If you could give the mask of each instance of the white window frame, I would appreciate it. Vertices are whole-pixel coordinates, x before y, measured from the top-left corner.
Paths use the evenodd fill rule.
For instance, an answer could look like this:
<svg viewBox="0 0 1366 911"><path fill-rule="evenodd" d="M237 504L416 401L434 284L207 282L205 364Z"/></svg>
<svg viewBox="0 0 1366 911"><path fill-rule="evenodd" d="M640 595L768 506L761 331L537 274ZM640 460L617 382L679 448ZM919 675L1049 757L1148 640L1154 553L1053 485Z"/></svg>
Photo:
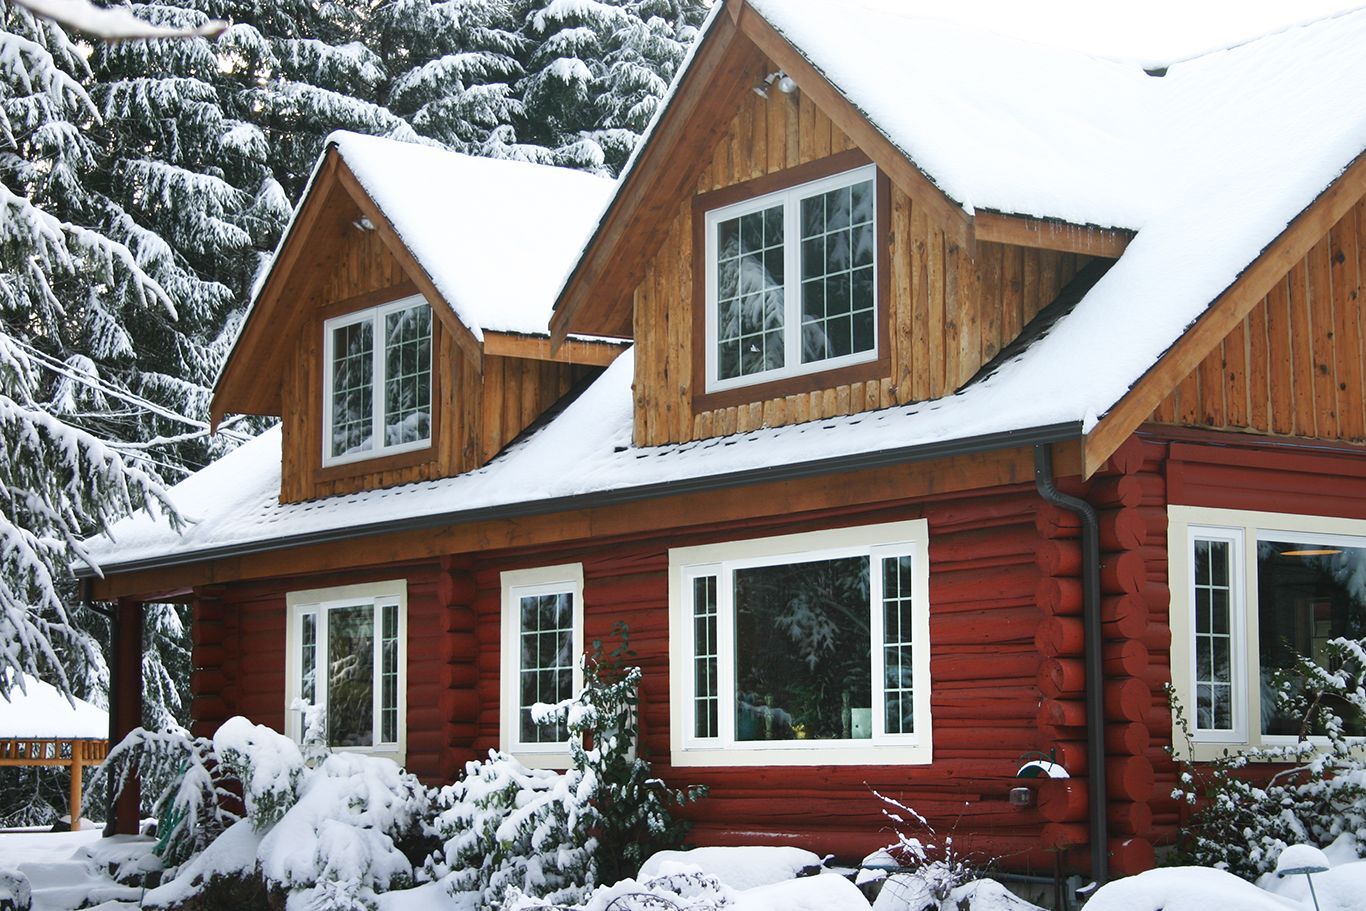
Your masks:
<svg viewBox="0 0 1366 911"><path fill-rule="evenodd" d="M375 738L382 736L381 683L382 652L379 631L383 606L397 607L398 678L397 683L397 740L389 742L380 741L369 747L349 746L338 750L390 758L402 765L406 761L408 632L406 579L289 592L286 596L287 619L286 648L285 734L297 742L302 742L304 733L301 713L290 708L302 694L302 668L301 655L303 617L310 615L317 616L315 647L317 651L315 695L315 706L326 709L327 700L324 667L328 644L327 612L333 609L367 604L373 607L377 632L374 650L374 688L373 713Z"/></svg>
<svg viewBox="0 0 1366 911"><path fill-rule="evenodd" d="M930 662L928 525L924 519L778 536L670 550L670 710L671 763L675 767L928 764L932 761L932 735ZM733 579L735 569L850 557L867 556L870 560L870 623L873 737L868 739L751 742L734 740L735 669ZM881 559L896 556L912 557L913 679L914 733L885 734L885 696ZM718 737L696 738L694 723L695 690L694 657L693 579L710 575L717 576Z"/></svg>
<svg viewBox="0 0 1366 911"><path fill-rule="evenodd" d="M500 748L531 768L562 769L572 765L567 743L524 743L520 737L521 610L520 599L524 597L569 592L573 595L572 618L572 645L575 658L572 675L572 691L577 694L583 687L582 656L584 652L583 611L583 564L576 563L501 572L501 674Z"/></svg>
<svg viewBox="0 0 1366 911"><path fill-rule="evenodd" d="M432 434L426 439L403 444L384 446L384 393L387 368L385 327L387 314L415 307L420 304L430 306L420 293L402 298L379 306L344 314L325 320L323 326L323 380L322 463L325 468L430 448L433 444ZM332 455L332 441L334 378L334 329L366 322L372 323L372 399L371 420L373 445L371 449L337 456ZM435 345L429 343L429 396L434 428L435 394ZM432 317L434 329L435 314L433 310Z"/></svg>
<svg viewBox="0 0 1366 911"><path fill-rule="evenodd" d="M886 239L878 235L879 220L876 165L868 165L780 190L762 196L710 210L705 213L705 348L706 392L716 392L831 370L878 360L881 345L879 312L885 304L878 296L881 263L876 251L873 260L873 283L875 300L873 347L869 350L803 364L801 360L802 312L801 287L801 242L800 201L805 198L869 180L873 181L875 244L882 245ZM784 364L782 368L721 380L717 375L718 301L717 225L721 222L772 207L779 202L784 205Z"/></svg>
<svg viewBox="0 0 1366 911"><path fill-rule="evenodd" d="M1190 728L1190 746L1173 720L1173 743L1178 756L1204 762L1219 758L1227 749L1242 747L1272 747L1294 744L1295 736L1261 734L1261 681L1259 616L1255 596L1258 586L1257 546L1260 540L1290 537L1305 543L1366 547L1366 521L1320 516L1172 505L1168 507L1168 557L1169 569L1172 682ZM1233 688L1232 731L1197 730L1195 712L1194 649L1195 634L1193 544L1198 539L1226 540L1234 543L1230 580L1234 584L1230 621Z"/></svg>

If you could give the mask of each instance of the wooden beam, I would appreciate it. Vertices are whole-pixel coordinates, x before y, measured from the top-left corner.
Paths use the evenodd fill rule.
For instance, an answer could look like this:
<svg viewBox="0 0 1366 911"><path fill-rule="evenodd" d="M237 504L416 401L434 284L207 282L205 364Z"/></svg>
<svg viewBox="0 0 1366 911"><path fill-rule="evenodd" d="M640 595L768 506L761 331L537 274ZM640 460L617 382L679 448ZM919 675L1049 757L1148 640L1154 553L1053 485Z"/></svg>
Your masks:
<svg viewBox="0 0 1366 911"><path fill-rule="evenodd" d="M550 338L506 332L484 331L484 351L486 355L511 357L580 365L608 366L630 345L630 341L613 339L593 340L577 338L568 338L555 347Z"/></svg>
<svg viewBox="0 0 1366 911"><path fill-rule="evenodd" d="M1057 220L979 211L974 220L977 240L1115 259L1122 255L1136 232L1130 230L1102 228Z"/></svg>
<svg viewBox="0 0 1366 911"><path fill-rule="evenodd" d="M1034 482L1033 448L1025 447L842 474L758 484L721 492L699 492L551 514L496 520L363 538L121 574L115 571L92 581L92 599L109 600L138 592L338 571L367 566L379 566L496 549L570 543L662 533L663 530L830 509L870 507L979 488ZM1078 474L1082 466L1078 447L1055 448L1056 471L1061 476Z"/></svg>
<svg viewBox="0 0 1366 911"><path fill-rule="evenodd" d="M739 8L739 27L772 61L797 83L798 89L808 95L818 107L889 175L892 181L915 202L924 206L964 250L975 254L975 240L973 219L958 202L949 197L900 149L868 120L866 116L797 49L752 7L745 5Z"/></svg>
<svg viewBox="0 0 1366 911"><path fill-rule="evenodd" d="M455 343L464 351L478 371L482 373L483 351L479 340L473 333L455 314L455 310L436 287L430 275L408 248L388 217L370 196L343 159L338 158L336 173L340 185L346 190L362 213L370 220L387 248L429 302L441 301L446 306L433 308L434 312L451 335Z"/></svg>
<svg viewBox="0 0 1366 911"><path fill-rule="evenodd" d="M1088 434L1083 469L1088 478L1153 412L1166 397L1245 317L1341 218L1366 195L1366 153L1361 155L1325 190L1284 229L1194 323Z"/></svg>

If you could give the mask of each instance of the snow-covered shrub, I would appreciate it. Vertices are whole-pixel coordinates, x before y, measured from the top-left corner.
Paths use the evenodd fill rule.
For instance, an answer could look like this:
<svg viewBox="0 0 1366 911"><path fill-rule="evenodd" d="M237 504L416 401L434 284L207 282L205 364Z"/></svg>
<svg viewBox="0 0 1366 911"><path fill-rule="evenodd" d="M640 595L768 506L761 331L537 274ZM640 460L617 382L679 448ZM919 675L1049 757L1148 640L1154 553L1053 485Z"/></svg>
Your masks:
<svg viewBox="0 0 1366 911"><path fill-rule="evenodd" d="M413 865L398 846L418 830L430 807L430 793L414 776L401 770L392 760L350 753L337 753L327 757L318 768L301 772L297 799L265 835L258 851L260 869L270 887L289 893L304 891L308 908L332 911L373 908L375 894L412 885Z"/></svg>
<svg viewBox="0 0 1366 911"><path fill-rule="evenodd" d="M298 747L292 740L264 725L256 725L239 715L225 722L214 735L213 744L218 760L241 784L247 817L258 832L264 832L283 817L297 798L305 763Z"/></svg>
<svg viewBox="0 0 1366 911"><path fill-rule="evenodd" d="M183 730L156 732L136 728L111 750L103 764L95 770L85 789L86 805L103 800L106 786L112 775L115 792L121 791L131 774L136 770L148 810L161 821L157 851L168 866L178 865L202 850L238 818L230 809L229 771L219 762L212 740L191 737Z"/></svg>
<svg viewBox="0 0 1366 911"><path fill-rule="evenodd" d="M614 884L601 886L580 905L574 906L574 911L719 911L732 905L736 892L715 877L701 872L678 872L665 875L622 880ZM540 911L565 908L543 899L525 895L514 887L508 894L502 911Z"/></svg>
<svg viewBox="0 0 1366 911"><path fill-rule="evenodd" d="M1366 711L1366 641L1338 638L1328 642L1322 664L1302 657L1292 671L1278 673L1272 681L1275 698L1288 716L1301 719L1298 741L1292 744L1228 751L1210 764L1182 760L1180 783L1172 795L1197 808L1181 830L1175 862L1218 867L1250 880L1270 870L1286 845L1305 843L1325 847L1345 832L1366 845L1366 752L1347 734L1346 719L1361 719ZM1183 709L1169 689L1175 719L1190 745L1190 735ZM1268 777L1257 772L1264 763L1280 768Z"/></svg>
<svg viewBox="0 0 1366 911"><path fill-rule="evenodd" d="M574 766L590 784L591 829L599 845L596 861L599 881L609 883L635 876L646 859L658 851L680 847L689 828L688 822L674 815L677 808L706 794L706 788L671 789L653 775L649 763L638 755L638 697L642 671L628 664L635 654L629 647L629 630L620 621L613 630L620 642L608 652L601 641L594 641L591 654L583 659L584 690L555 707L540 706L532 711L539 723L565 717L570 735L569 746Z"/></svg>
<svg viewBox="0 0 1366 911"><path fill-rule="evenodd" d="M957 908L956 896L960 888L981 878L984 869L988 864L966 856L955 848L952 834L942 838L921 814L894 798L872 791L885 805L882 809L896 836L896 841L865 859L859 883L884 880L877 907L902 911L938 911L942 908ZM910 868L908 872L897 872L889 876L880 867L893 869Z"/></svg>
<svg viewBox="0 0 1366 911"><path fill-rule="evenodd" d="M511 888L561 904L581 900L595 884L593 855L597 842L587 832L592 817L587 803L593 786L576 768L562 772L528 769L512 756L491 751L488 760L468 762L462 780L441 790L436 802L442 807L430 830L444 841L444 847L427 861L427 874L442 879L451 895L474 898L482 909L499 907Z"/></svg>
<svg viewBox="0 0 1366 911"><path fill-rule="evenodd" d="M31 887L29 881L25 875L17 870L10 870L0 869L0 911L28 911L31 907Z"/></svg>

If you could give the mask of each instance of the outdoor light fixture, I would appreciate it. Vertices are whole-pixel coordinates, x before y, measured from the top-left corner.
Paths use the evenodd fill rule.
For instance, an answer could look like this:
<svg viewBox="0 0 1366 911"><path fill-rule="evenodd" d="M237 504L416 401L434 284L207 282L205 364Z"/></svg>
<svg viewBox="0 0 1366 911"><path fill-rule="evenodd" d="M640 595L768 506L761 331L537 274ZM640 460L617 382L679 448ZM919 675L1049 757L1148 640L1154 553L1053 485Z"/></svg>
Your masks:
<svg viewBox="0 0 1366 911"><path fill-rule="evenodd" d="M765 100L769 97L769 90L776 81L778 90L785 94L791 94L797 90L796 82L780 69L769 74L757 83L753 88L754 93Z"/></svg>
<svg viewBox="0 0 1366 911"><path fill-rule="evenodd" d="M778 79L777 86L779 91L785 94L791 94L795 92L797 88L795 81L788 75L784 74Z"/></svg>
<svg viewBox="0 0 1366 911"><path fill-rule="evenodd" d="M1321 850L1309 845L1297 844L1286 847L1277 859L1276 875L1281 878L1292 875L1302 874L1306 876L1315 909L1319 911L1319 906L1312 879L1312 874L1326 872L1330 866L1328 860Z"/></svg>

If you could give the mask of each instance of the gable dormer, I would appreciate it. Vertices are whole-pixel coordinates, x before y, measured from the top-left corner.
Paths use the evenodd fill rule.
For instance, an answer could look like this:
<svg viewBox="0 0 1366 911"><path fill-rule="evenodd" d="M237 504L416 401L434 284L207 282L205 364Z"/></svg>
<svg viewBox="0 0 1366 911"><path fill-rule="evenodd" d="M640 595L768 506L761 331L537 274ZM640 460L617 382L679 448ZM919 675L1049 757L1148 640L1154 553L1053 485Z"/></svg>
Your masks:
<svg viewBox="0 0 1366 911"><path fill-rule="evenodd" d="M574 339L552 352L546 326L553 290L611 184L589 175L522 163L493 161L370 137L340 134L331 139L214 391L214 422L229 412L276 416L282 419L282 503L457 475L484 465L550 408L612 361L623 346L602 340Z"/></svg>
<svg viewBox="0 0 1366 911"><path fill-rule="evenodd" d="M731 0L714 21L565 288L552 321L555 330L632 337L636 343L634 442L639 446L679 442L941 398L965 386L1094 259L1112 260L1124 249L1129 233L982 212L973 217L939 189L801 54L748 5Z"/></svg>

